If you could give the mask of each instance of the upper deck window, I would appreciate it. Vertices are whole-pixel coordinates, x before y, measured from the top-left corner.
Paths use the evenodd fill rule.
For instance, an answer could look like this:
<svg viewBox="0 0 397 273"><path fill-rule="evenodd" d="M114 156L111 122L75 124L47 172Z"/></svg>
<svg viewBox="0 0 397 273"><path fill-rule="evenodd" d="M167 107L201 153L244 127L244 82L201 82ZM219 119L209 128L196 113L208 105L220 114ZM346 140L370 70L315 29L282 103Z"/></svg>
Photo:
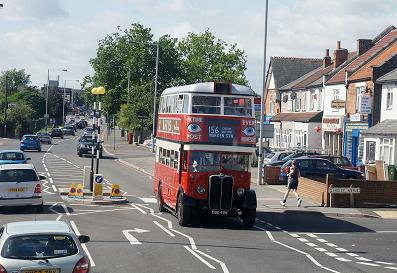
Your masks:
<svg viewBox="0 0 397 273"><path fill-rule="evenodd" d="M252 102L250 98L243 98L225 97L224 100L224 115L248 116L252 116Z"/></svg>
<svg viewBox="0 0 397 273"><path fill-rule="evenodd" d="M192 101L192 113L195 114L220 114L221 110L221 99L220 97L212 96L193 96Z"/></svg>

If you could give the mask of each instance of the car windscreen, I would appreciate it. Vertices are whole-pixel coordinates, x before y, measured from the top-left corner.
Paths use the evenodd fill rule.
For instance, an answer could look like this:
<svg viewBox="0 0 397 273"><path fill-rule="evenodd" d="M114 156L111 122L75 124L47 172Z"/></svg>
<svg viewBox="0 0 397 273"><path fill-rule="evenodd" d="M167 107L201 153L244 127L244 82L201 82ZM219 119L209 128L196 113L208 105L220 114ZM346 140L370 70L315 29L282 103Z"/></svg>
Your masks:
<svg viewBox="0 0 397 273"><path fill-rule="evenodd" d="M276 154L272 152L271 152L267 154L266 154L265 158L270 159Z"/></svg>
<svg viewBox="0 0 397 273"><path fill-rule="evenodd" d="M36 173L33 169L9 169L5 170L1 170L0 173L0 183L3 182L24 182L39 181L38 177Z"/></svg>
<svg viewBox="0 0 397 273"><path fill-rule="evenodd" d="M2 257L10 259L42 259L57 258L78 254L78 248L73 238L67 235L47 234L41 234L39 235L26 235L14 236L7 239L2 249L1 254Z"/></svg>
<svg viewBox="0 0 397 273"><path fill-rule="evenodd" d="M0 153L0 160L13 160L17 161L20 160L24 160L24 155L22 153L16 152L2 152L4 153Z"/></svg>
<svg viewBox="0 0 397 273"><path fill-rule="evenodd" d="M26 136L22 139L25 141L36 141L38 139L37 136Z"/></svg>
<svg viewBox="0 0 397 273"><path fill-rule="evenodd" d="M92 137L90 136L83 136L80 140L80 142L92 142Z"/></svg>

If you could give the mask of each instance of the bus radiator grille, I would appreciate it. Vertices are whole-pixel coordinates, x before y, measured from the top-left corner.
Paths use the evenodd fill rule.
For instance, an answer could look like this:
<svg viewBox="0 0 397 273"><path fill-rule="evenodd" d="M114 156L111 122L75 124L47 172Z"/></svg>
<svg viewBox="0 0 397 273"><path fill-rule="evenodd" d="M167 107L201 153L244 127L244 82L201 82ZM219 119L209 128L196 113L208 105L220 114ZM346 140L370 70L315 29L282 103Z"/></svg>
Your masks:
<svg viewBox="0 0 397 273"><path fill-rule="evenodd" d="M230 210L232 206L233 190L233 177L229 176L217 175L212 175L209 179L209 208L212 210Z"/></svg>

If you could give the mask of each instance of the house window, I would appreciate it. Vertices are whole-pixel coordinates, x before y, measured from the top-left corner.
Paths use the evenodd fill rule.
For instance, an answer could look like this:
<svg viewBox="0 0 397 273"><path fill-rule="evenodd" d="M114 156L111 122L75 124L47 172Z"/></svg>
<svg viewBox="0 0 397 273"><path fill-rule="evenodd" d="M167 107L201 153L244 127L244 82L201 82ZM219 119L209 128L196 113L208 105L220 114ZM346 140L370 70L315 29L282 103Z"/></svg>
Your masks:
<svg viewBox="0 0 397 273"><path fill-rule="evenodd" d="M280 129L275 129L275 147L281 147L281 138Z"/></svg>
<svg viewBox="0 0 397 273"><path fill-rule="evenodd" d="M292 133L290 129L283 129L282 132L282 143L281 147L285 148L289 147L291 143L291 139Z"/></svg>
<svg viewBox="0 0 397 273"><path fill-rule="evenodd" d="M274 101L270 101L270 108L269 113L270 115L274 115L274 109L275 105Z"/></svg>
<svg viewBox="0 0 397 273"><path fill-rule="evenodd" d="M317 108L318 106L317 110L320 111L322 110L322 90L319 90L318 95L318 104Z"/></svg>
<svg viewBox="0 0 397 273"><path fill-rule="evenodd" d="M317 94L313 91L311 91L310 106L310 111L314 111L315 109L316 106L317 108L317 102L318 104L317 99L318 99Z"/></svg>
<svg viewBox="0 0 397 273"><path fill-rule="evenodd" d="M303 143L303 132L300 130L295 130L295 142L297 147L302 147Z"/></svg>
<svg viewBox="0 0 397 273"><path fill-rule="evenodd" d="M334 89L333 92L333 100L338 100L339 99L339 95L340 93L339 89Z"/></svg>
<svg viewBox="0 0 397 273"><path fill-rule="evenodd" d="M393 90L390 88L389 87L387 91L386 104L386 109L388 110L392 110L393 106Z"/></svg>
<svg viewBox="0 0 397 273"><path fill-rule="evenodd" d="M382 160L387 164L392 164L393 162L394 147L393 146L393 139L383 138L384 139L380 139L380 160Z"/></svg>
<svg viewBox="0 0 397 273"><path fill-rule="evenodd" d="M307 103L307 96L306 92L303 92L302 95L303 99L302 97L302 106L301 104L302 111L306 111Z"/></svg>
<svg viewBox="0 0 397 273"><path fill-rule="evenodd" d="M296 94L298 95L297 96L295 100L296 104L295 102L295 111L298 112L301 110L302 98L302 93L300 92Z"/></svg>
<svg viewBox="0 0 397 273"><path fill-rule="evenodd" d="M361 99L365 92L365 87L363 86L359 87L357 87L356 90L356 113L360 113L361 111Z"/></svg>

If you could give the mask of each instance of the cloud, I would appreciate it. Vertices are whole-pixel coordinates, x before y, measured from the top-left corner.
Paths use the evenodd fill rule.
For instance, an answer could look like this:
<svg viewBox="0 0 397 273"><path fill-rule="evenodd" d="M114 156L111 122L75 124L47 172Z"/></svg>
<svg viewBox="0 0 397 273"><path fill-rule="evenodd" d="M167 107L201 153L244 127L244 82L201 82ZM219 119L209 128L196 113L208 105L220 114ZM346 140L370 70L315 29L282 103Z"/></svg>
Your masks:
<svg viewBox="0 0 397 273"><path fill-rule="evenodd" d="M4 7L2 16L4 20L9 21L24 21L33 19L36 20L40 20L58 18L68 18L70 14L60 7L59 0L3 0L4 4Z"/></svg>

